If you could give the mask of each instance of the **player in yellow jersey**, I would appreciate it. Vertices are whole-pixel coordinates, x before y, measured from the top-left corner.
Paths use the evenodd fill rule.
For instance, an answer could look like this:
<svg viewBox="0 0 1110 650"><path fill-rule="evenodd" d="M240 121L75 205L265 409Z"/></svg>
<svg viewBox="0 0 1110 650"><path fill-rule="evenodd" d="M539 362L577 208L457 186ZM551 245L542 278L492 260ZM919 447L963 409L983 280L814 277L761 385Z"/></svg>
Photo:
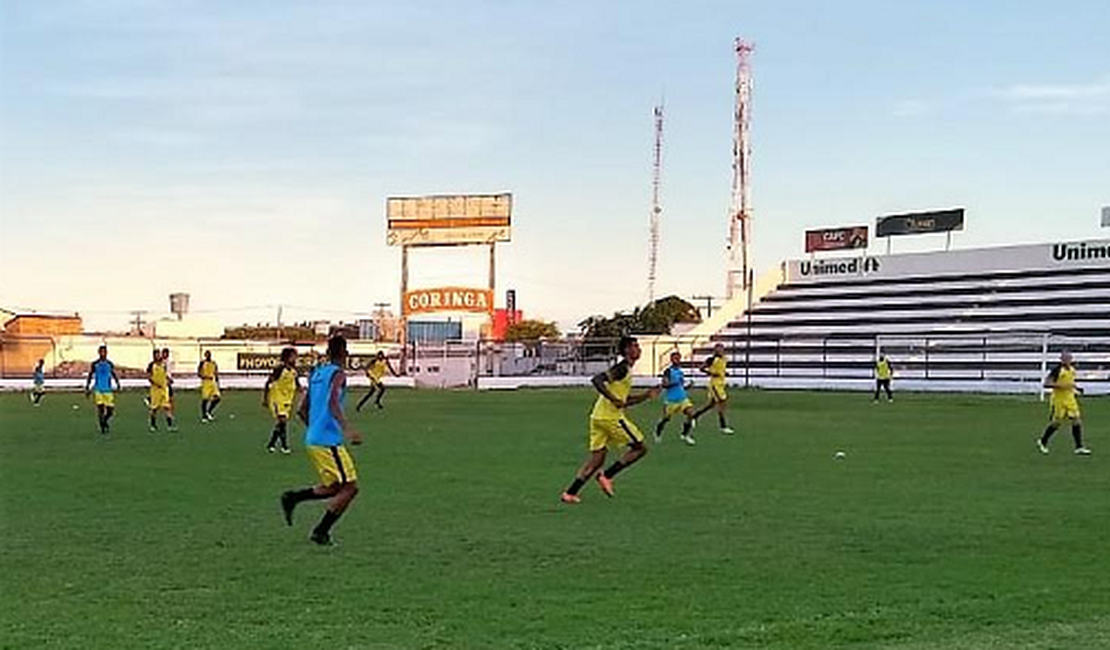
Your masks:
<svg viewBox="0 0 1110 650"><path fill-rule="evenodd" d="M878 402L880 397L880 392L885 390L886 397L888 402L893 402L893 396L891 390L891 381L893 374L893 370L888 358L884 355L880 354L875 366L875 373L876 385L873 397L873 402Z"/></svg>
<svg viewBox="0 0 1110 650"><path fill-rule="evenodd" d="M297 350L289 346L281 351L281 365L276 368L266 382L263 393L262 404L269 409L274 419L274 427L267 445L267 451L273 453L280 441L282 453L289 454L287 428L297 394L301 391L296 370Z"/></svg>
<svg viewBox="0 0 1110 650"><path fill-rule="evenodd" d="M723 343L717 343L714 348L714 354L705 360L700 367L700 371L709 375L708 392L708 402L700 409L694 413L694 419L699 418L711 409L716 408L721 432L725 434L733 434L734 430L728 425L725 415L728 397L726 387L727 360L724 353L724 347Z"/></svg>
<svg viewBox="0 0 1110 650"><path fill-rule="evenodd" d="M173 414L173 409L169 391L170 378L164 366L162 352L154 350L152 354L152 360L146 369L149 383L149 394L150 432L157 432L157 413L163 410L169 431L176 431Z"/></svg>
<svg viewBox="0 0 1110 650"><path fill-rule="evenodd" d="M588 446L590 455L577 473L572 483L561 496L561 501L570 505L581 502L578 493L591 477L595 476L603 492L611 498L614 494L613 479L619 472L641 459L647 452L643 435L634 423L625 416L624 408L655 398L661 390L658 386L636 394L632 393L632 367L641 355L641 350L636 338L625 336L620 339L618 346L621 360L608 370L593 377L592 384L599 394L590 416ZM627 445L628 450L602 473L598 473L606 459L608 446Z"/></svg>
<svg viewBox="0 0 1110 650"><path fill-rule="evenodd" d="M383 351L378 351L375 360L366 368L366 374L370 382L370 392L360 400L356 407L356 411L360 411L364 404L376 393L375 403L378 409L383 409L382 398L386 389L382 380L387 372L394 376L398 376Z"/></svg>
<svg viewBox="0 0 1110 650"><path fill-rule="evenodd" d="M1044 386L1051 389L1049 424L1037 442L1038 449L1044 454L1049 453L1048 444L1055 431L1067 421L1071 422L1071 430L1075 446L1074 453L1078 455L1089 455L1092 451L1084 446L1082 440L1082 426L1080 409L1076 395L1082 393L1082 389L1076 385L1076 372L1071 353L1066 351L1061 354L1059 364L1054 367L1045 380Z"/></svg>
<svg viewBox="0 0 1110 650"><path fill-rule="evenodd" d="M211 351L205 350L204 359L198 364L197 375L200 379L201 407L201 423L214 421L214 411L221 400L218 365L212 359Z"/></svg>

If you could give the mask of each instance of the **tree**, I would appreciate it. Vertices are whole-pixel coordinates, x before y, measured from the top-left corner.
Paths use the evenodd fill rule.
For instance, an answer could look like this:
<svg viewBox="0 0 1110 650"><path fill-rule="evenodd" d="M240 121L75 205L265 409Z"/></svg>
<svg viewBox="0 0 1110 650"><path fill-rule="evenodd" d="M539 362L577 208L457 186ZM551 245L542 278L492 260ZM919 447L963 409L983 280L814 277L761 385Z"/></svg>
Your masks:
<svg viewBox="0 0 1110 650"><path fill-rule="evenodd" d="M588 317L578 324L585 338L606 339L616 338L628 334L669 334L675 323L699 323L701 319L697 309L691 304L677 296L672 295L655 301L643 307L636 307L631 314L618 312L609 318L598 315Z"/></svg>
<svg viewBox="0 0 1110 650"><path fill-rule="evenodd" d="M558 339L561 335L558 328L554 322L547 322L536 320L522 320L511 325L507 328L505 336L505 341L510 342L531 341L535 341L543 339Z"/></svg>

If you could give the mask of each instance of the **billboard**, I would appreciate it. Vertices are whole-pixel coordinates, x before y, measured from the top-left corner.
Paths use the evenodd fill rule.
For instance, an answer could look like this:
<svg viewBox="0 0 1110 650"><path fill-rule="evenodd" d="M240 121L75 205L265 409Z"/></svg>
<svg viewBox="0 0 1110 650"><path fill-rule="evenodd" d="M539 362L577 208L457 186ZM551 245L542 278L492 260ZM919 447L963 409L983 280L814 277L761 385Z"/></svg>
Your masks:
<svg viewBox="0 0 1110 650"><path fill-rule="evenodd" d="M422 246L473 244L481 244L510 241L511 227L512 195L508 193L490 195L453 195L410 197L389 197L386 204L387 222L387 244L393 246Z"/></svg>
<svg viewBox="0 0 1110 650"><path fill-rule="evenodd" d="M895 235L908 235L945 232L963 230L964 220L964 208L957 208L948 210L882 216L877 219L876 237L885 237Z"/></svg>
<svg viewBox="0 0 1110 650"><path fill-rule="evenodd" d="M406 292L403 297L402 312L405 317L416 314L443 312L452 312L493 313L493 291L489 289L454 287L437 288L414 290Z"/></svg>
<svg viewBox="0 0 1110 650"><path fill-rule="evenodd" d="M280 352L238 352L236 356L236 366L238 371L271 371L282 365ZM296 365L297 373L305 377L317 366L327 361L326 354L313 350L298 350ZM350 354L347 360L347 369L356 371L368 368L376 360L376 355Z"/></svg>
<svg viewBox="0 0 1110 650"><path fill-rule="evenodd" d="M817 259L790 260L786 262L786 281L791 284L834 283L863 279L945 276L961 276L970 279L977 275L998 273L1065 269L1110 268L1110 240L1089 240L1073 242L1065 242L921 253Z"/></svg>
<svg viewBox="0 0 1110 650"><path fill-rule="evenodd" d="M832 229L808 230L805 233L805 252L838 250L866 248L868 244L868 226L856 226Z"/></svg>

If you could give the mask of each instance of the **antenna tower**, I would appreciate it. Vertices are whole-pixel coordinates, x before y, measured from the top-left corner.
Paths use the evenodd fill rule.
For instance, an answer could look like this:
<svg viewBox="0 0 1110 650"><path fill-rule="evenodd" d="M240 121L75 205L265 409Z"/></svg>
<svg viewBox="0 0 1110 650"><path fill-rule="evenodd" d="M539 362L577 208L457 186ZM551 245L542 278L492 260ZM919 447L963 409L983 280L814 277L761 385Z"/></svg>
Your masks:
<svg viewBox="0 0 1110 650"><path fill-rule="evenodd" d="M750 121L752 81L750 65L750 57L754 49L753 45L737 37L734 43L735 54L737 58L733 145L733 165L732 202L729 221L728 264L726 287L727 297L731 299L740 296L749 288L751 261L750 255L751 241L750 172L751 149L750 144Z"/></svg>
<svg viewBox="0 0 1110 650"><path fill-rule="evenodd" d="M662 102L653 109L654 123L654 137L652 179L652 205L650 219L650 242L648 280L648 287L649 301L654 301L657 275L658 251L660 236L660 222L662 210L660 199L664 113Z"/></svg>

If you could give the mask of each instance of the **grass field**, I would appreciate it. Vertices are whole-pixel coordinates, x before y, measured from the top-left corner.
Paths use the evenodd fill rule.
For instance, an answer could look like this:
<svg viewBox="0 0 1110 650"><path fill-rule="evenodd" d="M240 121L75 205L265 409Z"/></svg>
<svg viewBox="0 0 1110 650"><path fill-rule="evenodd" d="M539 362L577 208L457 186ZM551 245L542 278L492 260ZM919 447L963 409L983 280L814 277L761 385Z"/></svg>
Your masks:
<svg viewBox="0 0 1110 650"><path fill-rule="evenodd" d="M270 424L256 393L230 392L212 426L196 422L197 394L180 394L181 432L150 434L138 393L123 393L110 441L98 437L91 403L73 394L49 394L41 408L32 408L25 395L0 394L0 477L2 493L0 640L4 647L527 648L1110 648L1110 563L1106 535L1110 503L1110 402L1092 397L1084 402L1091 458L1074 457L1068 432L1061 430L1048 457L1037 453L1032 441L1043 425L1044 407L1029 397L899 395L897 403L874 405L863 395L735 391L732 417L740 433L721 437L711 416L703 419L694 449L678 444L676 424L643 462L617 478L617 497L609 500L590 484L579 506L564 506L556 499L583 458L586 418L593 396L583 389L489 393L393 391L386 396L387 410L354 416L368 441L354 450L363 491L333 532L339 545L322 549L306 541L322 507L303 503L293 529L282 523L277 495L314 479L294 428L295 454L267 455L263 448ZM658 413L656 404L633 408L633 416L647 431Z"/></svg>

